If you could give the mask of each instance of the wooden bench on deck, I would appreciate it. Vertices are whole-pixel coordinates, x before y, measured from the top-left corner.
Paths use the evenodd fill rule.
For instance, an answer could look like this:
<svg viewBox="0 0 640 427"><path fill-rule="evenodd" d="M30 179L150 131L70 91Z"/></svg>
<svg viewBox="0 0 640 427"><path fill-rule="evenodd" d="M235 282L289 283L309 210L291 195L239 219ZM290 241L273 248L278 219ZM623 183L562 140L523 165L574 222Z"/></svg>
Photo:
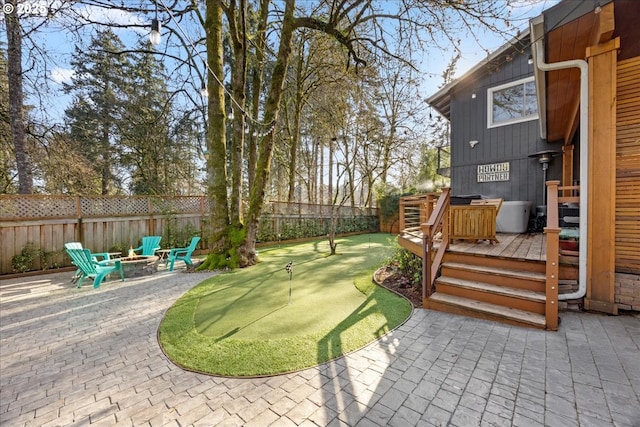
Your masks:
<svg viewBox="0 0 640 427"><path fill-rule="evenodd" d="M503 201L502 197L493 199L483 199L471 200L470 205L450 205L450 243L457 239L478 241L481 240L487 240L491 243L498 242L496 235L496 224L497 216Z"/></svg>

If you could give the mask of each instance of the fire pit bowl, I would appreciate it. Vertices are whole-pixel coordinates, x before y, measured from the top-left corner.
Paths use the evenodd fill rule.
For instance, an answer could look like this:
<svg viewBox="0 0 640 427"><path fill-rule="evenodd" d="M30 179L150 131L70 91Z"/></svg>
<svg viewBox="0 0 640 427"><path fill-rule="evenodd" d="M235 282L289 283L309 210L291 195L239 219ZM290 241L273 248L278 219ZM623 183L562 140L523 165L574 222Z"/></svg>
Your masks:
<svg viewBox="0 0 640 427"><path fill-rule="evenodd" d="M156 256L137 256L133 257L124 257L119 259L121 263L125 278L130 278L150 275L157 272L159 258ZM114 277L119 276L119 273L115 272L116 273L111 273Z"/></svg>

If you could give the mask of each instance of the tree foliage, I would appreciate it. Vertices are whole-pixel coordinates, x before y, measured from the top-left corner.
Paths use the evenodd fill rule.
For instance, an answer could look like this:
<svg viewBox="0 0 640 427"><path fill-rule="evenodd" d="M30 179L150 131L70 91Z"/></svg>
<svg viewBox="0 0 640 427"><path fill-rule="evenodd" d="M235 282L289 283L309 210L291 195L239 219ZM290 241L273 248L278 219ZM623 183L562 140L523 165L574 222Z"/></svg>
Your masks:
<svg viewBox="0 0 640 427"><path fill-rule="evenodd" d="M40 162L43 180L47 191L73 191L183 194L197 188L198 162L194 159L206 152L206 190L211 208L209 222L213 254L206 263L207 268L250 265L256 262L255 240L263 205L270 198L342 204L374 204L374 188L407 187L414 185L421 158L426 166L433 164L429 150L421 154L420 147L444 136L428 137L416 60L426 44L456 49L460 35L474 36L482 29L494 30L508 18L509 0L490 2L482 0L385 1L367 0L324 1L268 0L178 0L171 2L134 0L117 4L101 0L81 0L58 6L53 15L61 20L46 18L44 24L60 22L79 44L71 63L76 73L64 90L73 97L63 129L38 125L42 135L36 139L42 148L32 163ZM123 44L116 30L132 27L142 39L153 16L162 21L163 44L153 47L147 43ZM82 185L75 175L63 180L51 167L65 150L87 177ZM129 16L129 22L99 20L96 10ZM80 33L89 27L94 33L86 46ZM12 183L16 180L10 173L0 179ZM205 100L198 95L203 85L208 96ZM20 171L17 151L14 171Z"/></svg>

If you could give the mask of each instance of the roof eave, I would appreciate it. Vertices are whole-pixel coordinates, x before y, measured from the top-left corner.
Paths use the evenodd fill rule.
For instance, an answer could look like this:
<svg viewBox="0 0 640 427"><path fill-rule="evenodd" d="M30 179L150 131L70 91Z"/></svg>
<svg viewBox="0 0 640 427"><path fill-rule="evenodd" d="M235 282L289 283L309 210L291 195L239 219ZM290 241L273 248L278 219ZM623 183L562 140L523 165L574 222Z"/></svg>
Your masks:
<svg viewBox="0 0 640 427"><path fill-rule="evenodd" d="M456 86L480 70L488 64L503 54L511 48L518 42L522 40L528 36L530 32L529 27L518 35L487 56L484 60L480 62L466 72L460 77L443 86L440 90L426 99L426 102L448 119L450 110L449 106L450 102L450 95Z"/></svg>

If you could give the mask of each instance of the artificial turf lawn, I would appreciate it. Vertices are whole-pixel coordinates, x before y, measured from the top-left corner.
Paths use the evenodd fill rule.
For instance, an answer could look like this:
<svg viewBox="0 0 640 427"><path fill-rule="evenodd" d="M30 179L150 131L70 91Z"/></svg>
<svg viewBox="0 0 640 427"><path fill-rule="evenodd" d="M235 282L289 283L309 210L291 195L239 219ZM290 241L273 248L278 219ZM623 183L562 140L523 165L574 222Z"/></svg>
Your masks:
<svg viewBox="0 0 640 427"><path fill-rule="evenodd" d="M183 295L168 311L160 326L159 337L164 351L174 362L188 369L225 376L247 376L266 375L292 371L316 365L362 347L405 321L411 313L410 302L372 283L372 273L385 262L392 249L388 234L368 234L339 239L338 255L329 256L328 240L323 240L260 250L260 263L252 267L220 274L206 280ZM293 273L291 282L284 266L293 261ZM291 284L291 300L289 304L289 288Z"/></svg>

